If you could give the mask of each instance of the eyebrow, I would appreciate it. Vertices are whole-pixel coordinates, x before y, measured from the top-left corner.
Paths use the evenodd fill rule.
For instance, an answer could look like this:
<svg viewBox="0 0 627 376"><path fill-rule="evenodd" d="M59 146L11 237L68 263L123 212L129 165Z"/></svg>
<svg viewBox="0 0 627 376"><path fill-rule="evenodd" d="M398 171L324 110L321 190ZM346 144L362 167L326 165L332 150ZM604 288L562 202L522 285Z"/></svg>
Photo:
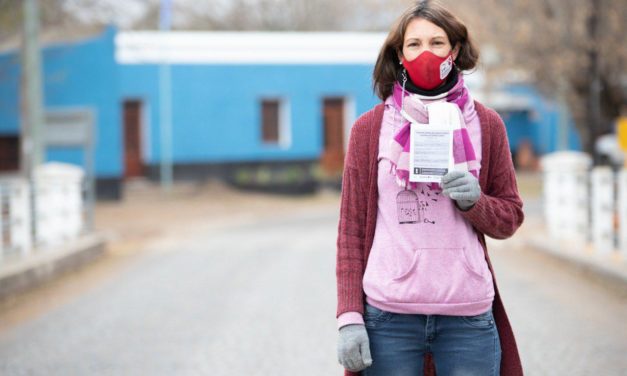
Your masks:
<svg viewBox="0 0 627 376"><path fill-rule="evenodd" d="M406 42L414 40L418 41L422 40L420 38L416 38L412 37L413 38L409 38L404 41ZM435 36L430 38L431 40L438 39L444 39L444 36Z"/></svg>

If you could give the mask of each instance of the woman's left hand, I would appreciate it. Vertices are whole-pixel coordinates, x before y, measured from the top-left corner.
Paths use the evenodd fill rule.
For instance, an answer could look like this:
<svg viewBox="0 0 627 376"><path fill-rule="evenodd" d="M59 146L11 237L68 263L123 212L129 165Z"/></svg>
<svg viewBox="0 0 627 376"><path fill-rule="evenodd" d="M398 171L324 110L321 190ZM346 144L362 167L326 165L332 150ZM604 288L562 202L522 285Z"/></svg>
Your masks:
<svg viewBox="0 0 627 376"><path fill-rule="evenodd" d="M470 209L479 199L481 195L481 191L478 180L476 177L469 172L455 171L451 171L442 177L441 185L443 190L444 195L456 201L458 206L465 211Z"/></svg>

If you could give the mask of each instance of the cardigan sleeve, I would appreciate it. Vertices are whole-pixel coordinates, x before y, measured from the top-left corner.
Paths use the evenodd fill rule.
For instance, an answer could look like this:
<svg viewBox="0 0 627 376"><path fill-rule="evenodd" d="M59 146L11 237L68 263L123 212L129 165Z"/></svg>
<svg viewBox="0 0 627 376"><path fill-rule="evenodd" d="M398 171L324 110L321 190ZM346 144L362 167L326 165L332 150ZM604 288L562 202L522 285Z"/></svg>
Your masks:
<svg viewBox="0 0 627 376"><path fill-rule="evenodd" d="M505 127L501 118L496 112L489 110L489 115L492 139L489 150L489 157L490 161L487 171L481 173L487 173L487 181L479 199L469 210L460 212L477 230L490 237L497 239L504 239L512 236L524 221L523 203L519 195L515 174Z"/></svg>
<svg viewBox="0 0 627 376"><path fill-rule="evenodd" d="M340 215L338 227L336 265L337 291L337 317L346 312L357 312L363 314L363 291L362 280L365 268L364 250L365 244L367 175L368 145L368 128L364 122L366 118L362 116L351 129L347 151L344 163L340 204Z"/></svg>

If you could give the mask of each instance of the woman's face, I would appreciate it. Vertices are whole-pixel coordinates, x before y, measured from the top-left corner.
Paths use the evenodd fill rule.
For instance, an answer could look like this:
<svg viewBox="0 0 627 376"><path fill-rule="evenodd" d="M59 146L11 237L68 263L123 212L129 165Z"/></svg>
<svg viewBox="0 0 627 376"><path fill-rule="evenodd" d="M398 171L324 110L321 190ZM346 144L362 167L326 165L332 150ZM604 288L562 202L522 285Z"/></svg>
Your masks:
<svg viewBox="0 0 627 376"><path fill-rule="evenodd" d="M427 50L440 57L445 57L450 53L452 47L446 33L442 28L427 20L420 18L414 18L409 23L405 32L402 50L402 55L399 56L399 60L403 58L408 61L412 61L423 52ZM453 60L457 58L458 48L453 51Z"/></svg>

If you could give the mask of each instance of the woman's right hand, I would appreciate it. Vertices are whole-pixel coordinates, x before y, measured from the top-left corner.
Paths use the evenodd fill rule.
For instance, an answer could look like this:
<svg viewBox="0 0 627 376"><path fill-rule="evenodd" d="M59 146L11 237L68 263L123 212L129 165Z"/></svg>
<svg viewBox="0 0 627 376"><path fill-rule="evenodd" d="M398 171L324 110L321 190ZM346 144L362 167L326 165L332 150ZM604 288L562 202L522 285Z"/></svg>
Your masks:
<svg viewBox="0 0 627 376"><path fill-rule="evenodd" d="M367 332L363 324L350 324L339 328L338 353L338 361L344 368L352 372L358 372L370 366L372 363Z"/></svg>

